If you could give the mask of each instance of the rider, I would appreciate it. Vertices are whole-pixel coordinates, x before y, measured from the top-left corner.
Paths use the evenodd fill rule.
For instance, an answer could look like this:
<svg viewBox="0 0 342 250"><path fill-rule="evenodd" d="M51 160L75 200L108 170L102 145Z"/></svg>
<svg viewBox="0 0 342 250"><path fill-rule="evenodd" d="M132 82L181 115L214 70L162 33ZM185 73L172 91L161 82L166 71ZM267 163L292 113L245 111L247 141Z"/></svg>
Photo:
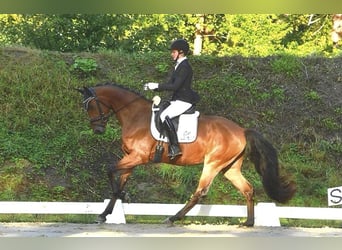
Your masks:
<svg viewBox="0 0 342 250"><path fill-rule="evenodd" d="M169 140L169 157L171 160L180 155L182 155L178 142L178 138L174 127L171 121L171 119L180 115L190 108L195 103L199 101L199 97L197 93L191 89L193 74L192 68L186 56L189 54L189 45L187 41L183 39L178 39L173 41L170 47L172 59L176 62L173 72L168 82L162 84L150 82L145 84L145 89L160 91L172 91L172 95L170 105L161 113L160 118Z"/></svg>

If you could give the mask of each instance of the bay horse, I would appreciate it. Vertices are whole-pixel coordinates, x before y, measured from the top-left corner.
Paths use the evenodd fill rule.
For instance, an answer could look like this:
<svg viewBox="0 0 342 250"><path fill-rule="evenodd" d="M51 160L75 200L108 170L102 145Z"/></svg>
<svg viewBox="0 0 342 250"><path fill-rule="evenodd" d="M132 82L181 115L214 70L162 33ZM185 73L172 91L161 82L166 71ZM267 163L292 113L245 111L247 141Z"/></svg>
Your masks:
<svg viewBox="0 0 342 250"><path fill-rule="evenodd" d="M164 221L170 224L185 217L186 213L191 210L208 191L210 186L217 174L221 173L240 191L247 201L247 219L243 225L248 226L254 226L254 192L252 186L241 173L242 162L246 156L254 163L256 170L261 177L264 189L269 197L277 202L284 203L291 199L297 189L294 182L280 176L279 171L277 153L274 147L257 131L243 128L232 121L219 116L200 115L198 123L198 137L194 142L180 144L182 155L171 161L168 157L167 149L163 154L161 162L182 166L194 165L203 163L203 168L197 188L189 200L182 209L173 216L168 218ZM98 222L105 223L107 215L112 213L113 208L117 199L123 199L125 185L134 168L138 165L142 165L152 161L157 143L150 133L151 107L152 102L141 95L120 85L112 84L103 84L92 87L86 87L77 90L84 95L83 103L90 119L90 124L94 133L104 133L109 117L114 113L122 129L122 149L124 156L109 170L108 175L113 193L109 203L103 212L98 217Z"/></svg>

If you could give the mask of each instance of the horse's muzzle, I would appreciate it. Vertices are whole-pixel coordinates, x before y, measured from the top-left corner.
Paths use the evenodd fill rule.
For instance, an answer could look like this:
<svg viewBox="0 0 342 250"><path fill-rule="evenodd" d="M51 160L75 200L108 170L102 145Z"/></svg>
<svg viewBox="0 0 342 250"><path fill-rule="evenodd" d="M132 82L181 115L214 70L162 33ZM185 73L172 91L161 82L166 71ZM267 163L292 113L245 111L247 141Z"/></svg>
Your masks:
<svg viewBox="0 0 342 250"><path fill-rule="evenodd" d="M105 127L103 126L95 126L93 129L93 133L96 134L103 134L105 131Z"/></svg>

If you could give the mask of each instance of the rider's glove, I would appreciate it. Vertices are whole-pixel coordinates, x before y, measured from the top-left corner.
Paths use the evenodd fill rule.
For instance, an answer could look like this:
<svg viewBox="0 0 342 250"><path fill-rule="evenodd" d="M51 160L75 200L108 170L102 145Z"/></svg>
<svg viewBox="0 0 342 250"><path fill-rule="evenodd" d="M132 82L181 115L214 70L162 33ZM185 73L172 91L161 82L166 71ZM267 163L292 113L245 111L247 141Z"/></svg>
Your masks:
<svg viewBox="0 0 342 250"><path fill-rule="evenodd" d="M146 83L144 86L144 90L153 90L158 88L159 86L159 84L157 83L149 82L151 83Z"/></svg>

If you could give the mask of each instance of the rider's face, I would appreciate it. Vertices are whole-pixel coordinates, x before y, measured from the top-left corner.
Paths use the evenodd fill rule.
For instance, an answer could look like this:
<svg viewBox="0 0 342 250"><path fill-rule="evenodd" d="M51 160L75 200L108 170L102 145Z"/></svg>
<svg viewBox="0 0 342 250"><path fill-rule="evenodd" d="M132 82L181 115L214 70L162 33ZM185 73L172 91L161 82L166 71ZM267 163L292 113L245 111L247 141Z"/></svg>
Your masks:
<svg viewBox="0 0 342 250"><path fill-rule="evenodd" d="M174 61L178 59L179 53L179 51L177 50L172 50L171 52L171 56Z"/></svg>

